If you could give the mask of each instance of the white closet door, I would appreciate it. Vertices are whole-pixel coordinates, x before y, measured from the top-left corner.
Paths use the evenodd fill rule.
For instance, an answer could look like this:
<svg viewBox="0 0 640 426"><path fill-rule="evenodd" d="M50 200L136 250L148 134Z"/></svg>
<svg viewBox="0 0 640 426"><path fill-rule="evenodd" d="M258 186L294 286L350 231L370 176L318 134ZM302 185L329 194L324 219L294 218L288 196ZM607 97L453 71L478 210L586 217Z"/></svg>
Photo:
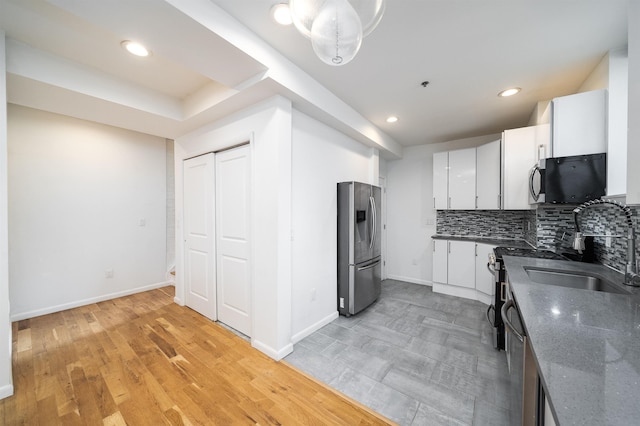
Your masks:
<svg viewBox="0 0 640 426"><path fill-rule="evenodd" d="M218 320L251 337L251 281L250 258L251 247L250 240L250 195L251 191L250 176L250 146L246 145L216 154L216 228L217 276L217 298Z"/></svg>
<svg viewBox="0 0 640 426"><path fill-rule="evenodd" d="M214 191L214 154L210 153L184 161L184 207L185 271L186 305L212 320L216 320L215 262Z"/></svg>

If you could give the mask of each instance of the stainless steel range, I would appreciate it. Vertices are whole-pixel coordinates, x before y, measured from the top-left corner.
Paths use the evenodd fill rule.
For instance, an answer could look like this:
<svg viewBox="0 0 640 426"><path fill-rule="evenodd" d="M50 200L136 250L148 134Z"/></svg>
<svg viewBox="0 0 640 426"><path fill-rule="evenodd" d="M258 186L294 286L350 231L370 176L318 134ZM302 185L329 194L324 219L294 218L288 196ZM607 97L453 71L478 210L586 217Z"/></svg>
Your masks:
<svg viewBox="0 0 640 426"><path fill-rule="evenodd" d="M495 290L494 303L490 305L487 311L487 318L494 328L493 339L494 348L504 350L505 348L505 333L504 324L500 312L508 297L507 293L506 274L506 269L504 265L503 256L509 256L530 257L557 260L567 260L567 258L559 254L550 251L531 248L524 248L506 247L503 246L495 248L493 254L489 255L488 269L495 275Z"/></svg>

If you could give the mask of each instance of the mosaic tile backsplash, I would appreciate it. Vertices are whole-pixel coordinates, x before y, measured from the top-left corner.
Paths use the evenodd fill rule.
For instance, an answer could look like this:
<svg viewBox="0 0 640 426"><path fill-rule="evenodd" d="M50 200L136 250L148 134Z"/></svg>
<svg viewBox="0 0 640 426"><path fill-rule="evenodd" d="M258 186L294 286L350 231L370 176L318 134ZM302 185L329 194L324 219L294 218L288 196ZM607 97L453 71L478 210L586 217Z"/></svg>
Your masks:
<svg viewBox="0 0 640 426"><path fill-rule="evenodd" d="M538 247L561 253L578 254L572 247L574 232L573 206L540 205L536 210L516 211L491 210L487 211L473 210L469 211L437 210L436 234L514 239L523 239ZM623 211L613 206L605 205L597 205L584 210L579 215L580 230L586 235L594 235L594 247L595 261L621 271L625 271L626 261L628 229ZM640 234L640 206L632 206L634 227L636 234ZM640 260L640 244L636 235L636 257ZM607 247L607 238L603 235L611 235L611 246Z"/></svg>
<svg viewBox="0 0 640 426"><path fill-rule="evenodd" d="M525 217L523 211L491 210L438 210L437 215L436 230L437 234L465 236L470 236L512 239L523 238L525 231Z"/></svg>

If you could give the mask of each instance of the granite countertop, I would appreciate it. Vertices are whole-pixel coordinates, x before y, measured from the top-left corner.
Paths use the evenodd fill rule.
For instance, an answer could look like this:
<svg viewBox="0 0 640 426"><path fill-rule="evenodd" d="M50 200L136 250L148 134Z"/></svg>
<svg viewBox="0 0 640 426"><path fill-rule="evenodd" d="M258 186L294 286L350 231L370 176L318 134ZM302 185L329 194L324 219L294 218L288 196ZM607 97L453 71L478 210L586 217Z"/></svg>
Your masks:
<svg viewBox="0 0 640 426"><path fill-rule="evenodd" d="M479 236L470 236L437 234L431 236L432 239L439 240L462 241L467 241L498 246L512 247L517 248L536 248L524 240L520 239L494 238Z"/></svg>
<svg viewBox="0 0 640 426"><path fill-rule="evenodd" d="M640 289L619 285L628 290L629 294L617 294L568 288L535 283L529 279L525 267L549 268L591 273L621 284L623 275L603 266L576 262L505 256L504 260L513 294L519 309L536 360L539 373L558 426L577 425L624 425L637 424L640 420L640 405L637 401L640 391Z"/></svg>

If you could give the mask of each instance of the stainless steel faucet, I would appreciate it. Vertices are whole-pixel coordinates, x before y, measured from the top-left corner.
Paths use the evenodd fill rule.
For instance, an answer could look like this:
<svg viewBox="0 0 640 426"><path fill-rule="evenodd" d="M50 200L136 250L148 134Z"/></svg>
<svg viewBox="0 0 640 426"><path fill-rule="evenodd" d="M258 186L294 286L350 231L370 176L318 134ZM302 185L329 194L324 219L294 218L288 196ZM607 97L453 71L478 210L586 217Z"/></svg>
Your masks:
<svg viewBox="0 0 640 426"><path fill-rule="evenodd" d="M640 286L640 275L638 275L638 269L636 261L635 248L635 235L632 218L632 210L627 206L614 200L600 199L596 199L584 203L573 210L575 227L576 232L573 247L581 253L584 248L584 238L580 230L578 220L578 216L581 211L592 206L601 204L612 205L622 210L625 214L628 227L627 242L628 240L627 251L627 258L624 284L631 286Z"/></svg>

